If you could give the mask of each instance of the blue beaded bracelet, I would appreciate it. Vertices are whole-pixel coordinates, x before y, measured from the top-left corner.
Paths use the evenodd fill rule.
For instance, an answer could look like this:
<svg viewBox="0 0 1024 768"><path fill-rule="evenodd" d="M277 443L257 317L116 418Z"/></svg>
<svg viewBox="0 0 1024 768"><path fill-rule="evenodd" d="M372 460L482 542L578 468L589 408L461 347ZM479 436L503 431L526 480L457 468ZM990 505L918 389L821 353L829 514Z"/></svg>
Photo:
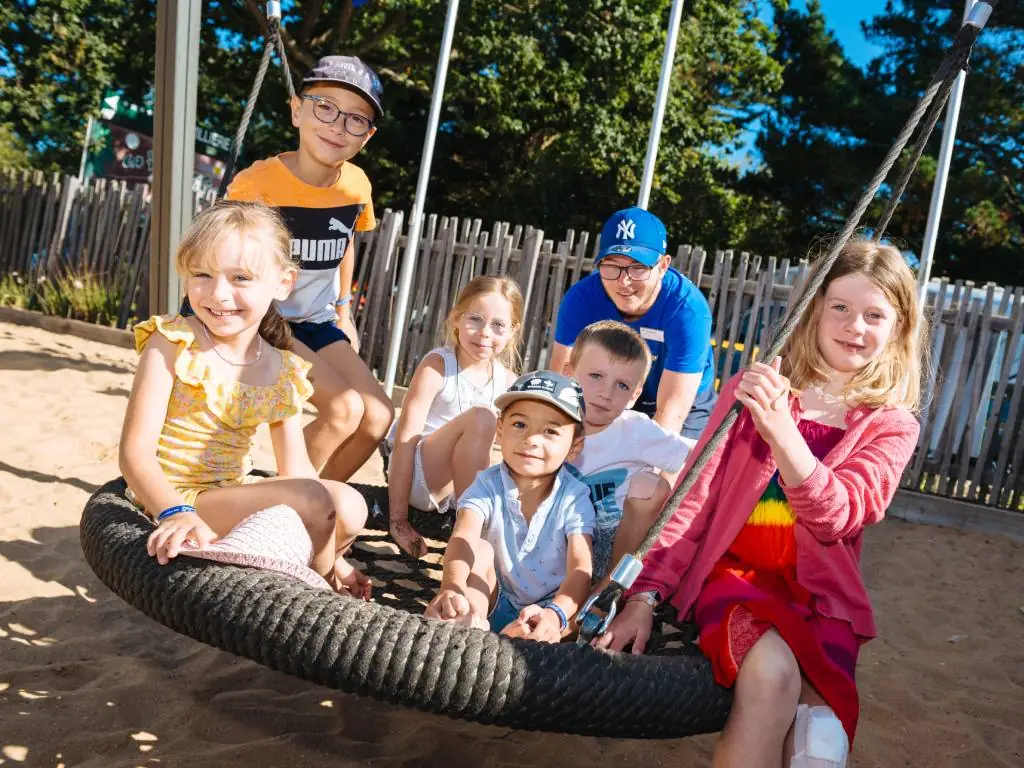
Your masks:
<svg viewBox="0 0 1024 768"><path fill-rule="evenodd" d="M186 504L173 506L164 510L158 515L157 520L158 523L172 516L183 513L195 513L196 511L194 506Z"/></svg>
<svg viewBox="0 0 1024 768"><path fill-rule="evenodd" d="M553 601L549 601L542 607L548 608L555 612L559 619L561 631L565 631L568 626L568 620L566 615L561 607Z"/></svg>

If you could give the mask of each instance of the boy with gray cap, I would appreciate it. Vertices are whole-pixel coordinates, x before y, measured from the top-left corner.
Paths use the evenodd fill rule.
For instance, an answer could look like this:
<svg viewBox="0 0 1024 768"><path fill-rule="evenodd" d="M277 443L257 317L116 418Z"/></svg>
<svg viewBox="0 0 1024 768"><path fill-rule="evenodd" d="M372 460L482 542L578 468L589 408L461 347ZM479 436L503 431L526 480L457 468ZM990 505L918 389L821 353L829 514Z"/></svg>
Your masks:
<svg viewBox="0 0 1024 768"><path fill-rule="evenodd" d="M592 539L595 515L588 488L565 465L582 447L584 406L581 387L574 379L545 370L521 376L494 404L500 409L497 437L504 461L480 472L458 502L458 516L446 550L441 588L424 613L429 617L543 642L558 642L589 591L592 572Z"/></svg>
<svg viewBox="0 0 1024 768"><path fill-rule="evenodd" d="M291 296L277 305L297 342L293 350L313 364L309 375L316 391L310 400L317 410L317 418L304 429L309 456L324 478L347 480L372 454L389 429L394 416L394 406L359 355L350 306L354 261L353 234L376 227L370 183L363 171L350 162L376 132L376 122L382 115L382 85L376 73L357 57L328 56L321 59L303 80L302 89L291 101L292 125L298 130L299 148L256 163L237 175L228 188L226 199L259 202L279 209L290 229L292 255L301 269Z"/></svg>

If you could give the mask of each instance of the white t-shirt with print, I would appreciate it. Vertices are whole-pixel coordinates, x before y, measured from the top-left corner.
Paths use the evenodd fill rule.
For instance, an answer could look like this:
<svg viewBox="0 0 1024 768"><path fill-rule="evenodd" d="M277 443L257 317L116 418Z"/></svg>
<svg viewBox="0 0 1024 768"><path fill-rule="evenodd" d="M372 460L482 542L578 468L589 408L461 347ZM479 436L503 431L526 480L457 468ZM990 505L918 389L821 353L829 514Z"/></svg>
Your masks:
<svg viewBox="0 0 1024 768"><path fill-rule="evenodd" d="M626 410L602 431L585 438L582 452L573 463L582 480L588 485L596 513L596 528L594 538L594 577L601 577L608 571L614 535L622 517L630 479L638 472L645 469L678 473L695 441L664 429L648 416L637 411Z"/></svg>

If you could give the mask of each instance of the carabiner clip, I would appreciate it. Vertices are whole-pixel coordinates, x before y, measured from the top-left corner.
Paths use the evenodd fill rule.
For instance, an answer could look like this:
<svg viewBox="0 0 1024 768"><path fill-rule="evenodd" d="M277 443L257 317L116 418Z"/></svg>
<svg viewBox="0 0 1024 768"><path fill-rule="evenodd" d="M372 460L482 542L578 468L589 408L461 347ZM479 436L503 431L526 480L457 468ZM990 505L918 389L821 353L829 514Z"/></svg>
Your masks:
<svg viewBox="0 0 1024 768"><path fill-rule="evenodd" d="M577 643L588 644L606 632L617 613L617 598L634 583L642 569L642 561L632 554L626 554L617 564L610 577L611 583L599 593L591 596L578 612L577 621L579 629ZM604 611L604 616L599 615L594 608Z"/></svg>

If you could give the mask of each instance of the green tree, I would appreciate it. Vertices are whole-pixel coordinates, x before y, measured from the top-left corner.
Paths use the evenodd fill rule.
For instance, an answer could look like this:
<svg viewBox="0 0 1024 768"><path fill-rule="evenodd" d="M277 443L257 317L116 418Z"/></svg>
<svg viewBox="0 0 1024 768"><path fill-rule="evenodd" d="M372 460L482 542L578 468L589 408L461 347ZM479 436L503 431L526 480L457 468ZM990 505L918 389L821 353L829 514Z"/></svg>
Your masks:
<svg viewBox="0 0 1024 768"><path fill-rule="evenodd" d="M516 0L501 4L472 0L462 4L432 177L428 210L537 224L558 235L569 226L593 228L614 209L636 200L671 0ZM724 158L743 130L771 101L782 68L771 57L773 30L759 19L757 0L696 0L686 5L652 205L670 226L673 241L726 245L746 236L757 202L735 190L736 172ZM136 103L151 95L155 3L120 0L17 0L0 12L0 64L15 73L4 79L0 116L32 151L34 165L74 171L86 117L96 113L104 90L119 90ZM378 206L409 207L415 181L445 9L437 0L296 0L285 7L284 38L295 82L319 56L330 53L357 54L376 67L385 83L386 118L359 163L371 174ZM205 4L200 55L199 110L202 121L227 134L234 134L259 59L266 23L260 1L210 0ZM269 73L250 129L243 163L293 147L295 141L280 74Z"/></svg>
<svg viewBox="0 0 1024 768"><path fill-rule="evenodd" d="M461 5L432 175L428 210L531 223L558 234L568 227L594 228L614 208L632 204L638 191L671 0L524 0L496 5L478 0ZM759 20L754 0L696 1L683 22L652 205L666 220L676 241L728 243L744 235L750 201L730 188L736 173L721 156L778 88L780 67L769 57L772 29ZM295 2L286 19L286 43L296 74L327 52L360 55L377 69L385 82L386 118L359 163L365 165L375 185L378 206L409 207L415 182L443 21L444 3L381 0L353 10L351 2ZM256 64L255 56L239 57L238 51L252 49L259 33L260 11L249 2L245 16L224 4L222 17L209 16L210 30L240 29L237 48L204 46L203 102L209 114L218 113L226 129L237 120L242 100L217 95L226 83L243 82ZM268 81L245 155L252 159L290 147L294 141L279 77Z"/></svg>
<svg viewBox="0 0 1024 768"><path fill-rule="evenodd" d="M762 226L752 228L745 245L763 253L796 256L804 254L818 236L837 232L940 63L961 23L963 0L901 0L865 27L871 39L886 50L862 71L849 62L827 25L819 4L812 0L804 13L779 7L775 20L779 39L773 55L785 69L777 109L766 118L757 143L764 166L744 179L738 188L759 202ZM972 55L936 252L934 275L1017 284L1024 278L1024 264L1020 261L1024 170L1024 76L1024 21L1020 7L1001 3ZM914 252L920 253L931 196L942 127L941 120L887 233ZM864 224L874 226L886 200L880 199L868 212Z"/></svg>
<svg viewBox="0 0 1024 768"><path fill-rule="evenodd" d="M886 138L873 143L864 139L864 126L874 120L872 94L865 84L865 75L847 60L817 1L811 0L805 13L784 7L776 9L775 22L778 36L773 56L784 69L783 85L778 95L777 107L765 116L756 144L763 166L743 179L738 188L760 202L761 226L752 229L743 245L766 255L802 257L817 237L840 228L870 172L887 150Z"/></svg>
<svg viewBox="0 0 1024 768"><path fill-rule="evenodd" d="M1018 3L1000 3L974 50L966 83L935 259L934 275L1018 284L1024 279L1024 264L1019 257L1024 246L1024 8ZM883 45L887 52L872 63L867 75L876 94L890 94L891 114L904 115L941 60L962 22L963 0L902 0L901 5L874 19L866 29L873 41ZM937 165L933 159L922 165L890 230L919 251ZM931 159L938 155L940 124L928 150Z"/></svg>
<svg viewBox="0 0 1024 768"><path fill-rule="evenodd" d="M0 169L10 168L23 169L31 166L28 152L14 133L10 125L0 123Z"/></svg>
<svg viewBox="0 0 1024 768"><path fill-rule="evenodd" d="M97 115L104 91L113 86L137 100L150 90L153 79L154 20L155 2L112 2L108 0L9 0L0 6L0 85L0 123L8 124L15 137L28 148L31 164L43 169L77 172L87 117Z"/></svg>

